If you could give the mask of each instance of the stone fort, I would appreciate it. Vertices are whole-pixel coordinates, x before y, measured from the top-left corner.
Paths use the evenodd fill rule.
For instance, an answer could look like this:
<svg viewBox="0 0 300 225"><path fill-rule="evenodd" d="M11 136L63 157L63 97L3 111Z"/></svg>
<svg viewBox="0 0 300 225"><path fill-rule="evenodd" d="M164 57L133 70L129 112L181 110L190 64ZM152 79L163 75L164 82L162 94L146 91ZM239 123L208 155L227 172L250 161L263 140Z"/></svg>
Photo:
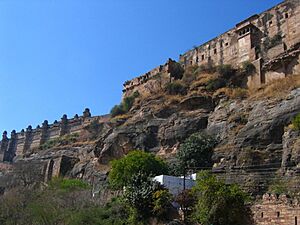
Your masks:
<svg viewBox="0 0 300 225"><path fill-rule="evenodd" d="M230 64L235 67L239 67L245 62L250 62L256 67L256 73L250 76L247 83L248 87L259 87L263 84L268 83L274 79L282 78L288 75L300 73L299 59L300 33L300 0L285 0L285 1L260 14L256 14L235 25L235 27L215 38L179 56L179 62L183 68L191 66L199 66L207 64L214 65ZM161 65L142 75L124 83L123 88L124 97L130 95L144 86L154 77L167 72L171 62L175 62L169 60L166 64Z"/></svg>
<svg viewBox="0 0 300 225"><path fill-rule="evenodd" d="M12 131L8 139L8 133L4 130L0 144L0 162L13 162L14 157L21 157L25 155L31 151L31 150L39 148L43 144L50 140L56 139L65 135L79 134L83 129L86 126L94 121L100 122L105 120L106 116L96 116L92 117L89 109L87 107L84 111L82 116L75 115L74 118L68 119L67 115L63 115L60 121L56 121L52 124L48 124L47 120L44 121L41 126L39 124L34 130L30 124L26 130L22 129L20 132Z"/></svg>

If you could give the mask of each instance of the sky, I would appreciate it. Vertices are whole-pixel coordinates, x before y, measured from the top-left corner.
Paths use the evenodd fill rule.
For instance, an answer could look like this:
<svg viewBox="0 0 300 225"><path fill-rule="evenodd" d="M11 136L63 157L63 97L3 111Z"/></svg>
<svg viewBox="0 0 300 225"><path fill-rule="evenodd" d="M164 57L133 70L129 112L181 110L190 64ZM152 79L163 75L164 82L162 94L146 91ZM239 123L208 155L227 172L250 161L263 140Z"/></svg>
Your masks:
<svg viewBox="0 0 300 225"><path fill-rule="evenodd" d="M50 123L61 118L63 114L67 114L70 119L76 114L81 115L85 107L90 108L92 115L98 115L107 114L114 105L120 102L122 94L122 86L125 81L145 73L157 66L163 64L170 58L177 60L180 54L217 36L235 26L239 22L254 14L259 13L281 2L280 0L179 0L37 0L0 0L0 132L25 129L29 125L35 127L47 119Z"/></svg>

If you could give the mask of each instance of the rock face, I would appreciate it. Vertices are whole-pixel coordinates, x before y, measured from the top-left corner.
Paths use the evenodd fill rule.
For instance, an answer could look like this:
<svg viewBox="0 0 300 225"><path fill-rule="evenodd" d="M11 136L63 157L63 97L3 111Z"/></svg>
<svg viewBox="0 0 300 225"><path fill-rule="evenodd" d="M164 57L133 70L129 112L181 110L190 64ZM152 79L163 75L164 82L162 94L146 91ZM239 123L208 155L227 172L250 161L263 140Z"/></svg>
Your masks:
<svg viewBox="0 0 300 225"><path fill-rule="evenodd" d="M251 186L255 182L260 185L268 181L263 175L254 169L263 165L272 169L271 177L276 176L275 172L279 170L289 176L295 174L300 163L300 148L299 132L288 127L295 115L300 113L300 87L292 91L282 99L261 99L249 98L242 100L225 97L214 99L208 96L192 95L178 99L166 99L170 97L149 98L133 107L126 117L115 118L101 122L97 128L97 134L93 130L89 131L95 139L91 141L82 143L78 142L70 146L60 146L44 150L40 150L26 156L22 159L18 158L11 169L15 181L19 179L21 168L25 170L40 171L36 174L31 174L36 180L49 181L54 176L65 176L84 179L99 186L104 185L106 181L110 161L125 155L131 150L136 149L154 153L170 160L182 142L194 132L205 132L216 137L220 142L215 149L212 159L214 166L213 170L218 171L220 176L224 176L227 182L237 182ZM19 182L8 182L7 176L1 175L0 180L0 187L14 185ZM237 177L236 171L245 171ZM29 179L23 179L22 183L31 181ZM89 137L88 130L84 137ZM252 192L259 192L264 190L260 189Z"/></svg>

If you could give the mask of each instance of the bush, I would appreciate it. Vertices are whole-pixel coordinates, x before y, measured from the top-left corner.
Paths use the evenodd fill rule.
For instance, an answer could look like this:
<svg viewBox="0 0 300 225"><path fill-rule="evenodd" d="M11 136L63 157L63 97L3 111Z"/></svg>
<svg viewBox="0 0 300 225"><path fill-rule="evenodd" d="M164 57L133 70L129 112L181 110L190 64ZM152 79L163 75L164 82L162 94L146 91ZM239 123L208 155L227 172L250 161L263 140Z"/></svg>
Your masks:
<svg viewBox="0 0 300 225"><path fill-rule="evenodd" d="M212 137L208 135L201 133L195 133L185 140L183 144L181 144L176 156L180 164L180 165L188 167L204 167L211 166L211 159L213 151L212 151L216 144L216 140Z"/></svg>
<svg viewBox="0 0 300 225"><path fill-rule="evenodd" d="M139 92L137 91L130 96L124 98L121 104L117 105L116 105L111 109L110 113L112 117L113 117L124 114L128 112L129 112L133 105L135 100L139 95Z"/></svg>
<svg viewBox="0 0 300 225"><path fill-rule="evenodd" d="M110 113L112 117L114 117L118 115L124 114L125 112L123 109L122 105L116 105L111 109Z"/></svg>
<svg viewBox="0 0 300 225"><path fill-rule="evenodd" d="M76 134L71 134L65 135L61 137L52 139L47 141L43 144L40 147L41 150L49 149L55 147L59 146L63 146L71 144L77 142L78 140L79 135L75 133Z"/></svg>
<svg viewBox="0 0 300 225"><path fill-rule="evenodd" d="M165 88L165 91L168 93L166 94L173 95L183 95L187 94L187 88L185 86L178 82L171 82L173 83L168 83Z"/></svg>
<svg viewBox="0 0 300 225"><path fill-rule="evenodd" d="M248 195L244 192L236 185L228 185L223 182L219 180L208 172L204 172L197 173L197 183L193 190L196 195L198 200L195 209L193 216L194 220L199 223L205 225L217 224L220 225L234 225L249 224L247 223L250 219L250 215L246 207L246 203L249 199Z"/></svg>
<svg viewBox="0 0 300 225"><path fill-rule="evenodd" d="M226 80L222 78L215 78L217 79L212 79L208 81L206 86L205 89L209 91L214 91L218 89L226 86Z"/></svg>
<svg viewBox="0 0 300 225"><path fill-rule="evenodd" d="M300 113L293 119L292 123L294 128L298 130L300 130Z"/></svg>
<svg viewBox="0 0 300 225"><path fill-rule="evenodd" d="M210 63L206 63L208 64L204 64L200 65L196 71L198 73L215 73L217 68Z"/></svg>
<svg viewBox="0 0 300 225"><path fill-rule="evenodd" d="M244 63L243 61L242 68L243 72L248 75L252 74L254 73L256 69L254 65L249 61L245 61Z"/></svg>
<svg viewBox="0 0 300 225"><path fill-rule="evenodd" d="M228 79L233 76L234 76L236 71L232 66L228 64L223 64L225 65L220 65L217 67L217 71L223 78Z"/></svg>
<svg viewBox="0 0 300 225"><path fill-rule="evenodd" d="M54 178L49 184L50 187L54 189L58 189L67 191L71 191L83 189L88 189L89 187L89 185L83 181L82 180L74 179L58 178Z"/></svg>
<svg viewBox="0 0 300 225"><path fill-rule="evenodd" d="M152 154L141 151L132 151L127 155L120 159L114 160L111 162L112 168L109 174L109 182L112 187L117 189L122 188L130 183L134 175L138 173L142 173L148 176L154 176L164 174L168 172L166 163L162 160Z"/></svg>

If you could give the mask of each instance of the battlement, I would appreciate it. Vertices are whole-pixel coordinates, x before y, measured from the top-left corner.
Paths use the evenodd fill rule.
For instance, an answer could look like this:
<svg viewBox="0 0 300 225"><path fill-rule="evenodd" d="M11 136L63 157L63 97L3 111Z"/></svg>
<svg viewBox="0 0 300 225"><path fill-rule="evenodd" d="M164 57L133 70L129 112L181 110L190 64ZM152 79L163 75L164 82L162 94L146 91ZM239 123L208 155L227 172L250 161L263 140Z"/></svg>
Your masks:
<svg viewBox="0 0 300 225"><path fill-rule="evenodd" d="M38 148L47 141L69 134L73 134L80 133L84 127L94 121L100 122L106 118L105 116L98 116L92 117L89 109L87 107L84 111L82 116L75 115L74 118L68 119L67 115L63 115L60 121L56 121L52 124L48 124L47 120L44 121L41 126L39 124L34 130L30 124L25 131L23 128L20 132L12 131L9 139L6 131L3 132L2 139L0 143L0 161L12 162L15 156L22 156L29 152L33 149Z"/></svg>
<svg viewBox="0 0 300 225"><path fill-rule="evenodd" d="M293 199L288 196L284 194L279 195L273 194L264 194L261 202L256 204L252 208L253 216L255 224L260 225L272 225L276 224L281 225L298 225L300 221L300 203L297 199Z"/></svg>
<svg viewBox="0 0 300 225"><path fill-rule="evenodd" d="M285 0L285 1L259 14L256 14L236 24L235 27L213 39L179 56L179 61L183 67L198 66L208 64L216 66L226 64L230 64L236 67L240 66L247 61L252 62L256 68L256 76L249 78L248 86L259 86L275 78L280 78L292 73L291 69L285 71L290 65L282 65L281 70L275 73L267 73L267 71L262 71L262 66L271 61L279 55L282 54L300 42L300 1L296 0ZM152 77L161 73L165 66L160 66L141 76L125 82L123 91L125 96L134 89L137 90L139 86L143 85ZM296 58L297 63L299 64L300 59Z"/></svg>

